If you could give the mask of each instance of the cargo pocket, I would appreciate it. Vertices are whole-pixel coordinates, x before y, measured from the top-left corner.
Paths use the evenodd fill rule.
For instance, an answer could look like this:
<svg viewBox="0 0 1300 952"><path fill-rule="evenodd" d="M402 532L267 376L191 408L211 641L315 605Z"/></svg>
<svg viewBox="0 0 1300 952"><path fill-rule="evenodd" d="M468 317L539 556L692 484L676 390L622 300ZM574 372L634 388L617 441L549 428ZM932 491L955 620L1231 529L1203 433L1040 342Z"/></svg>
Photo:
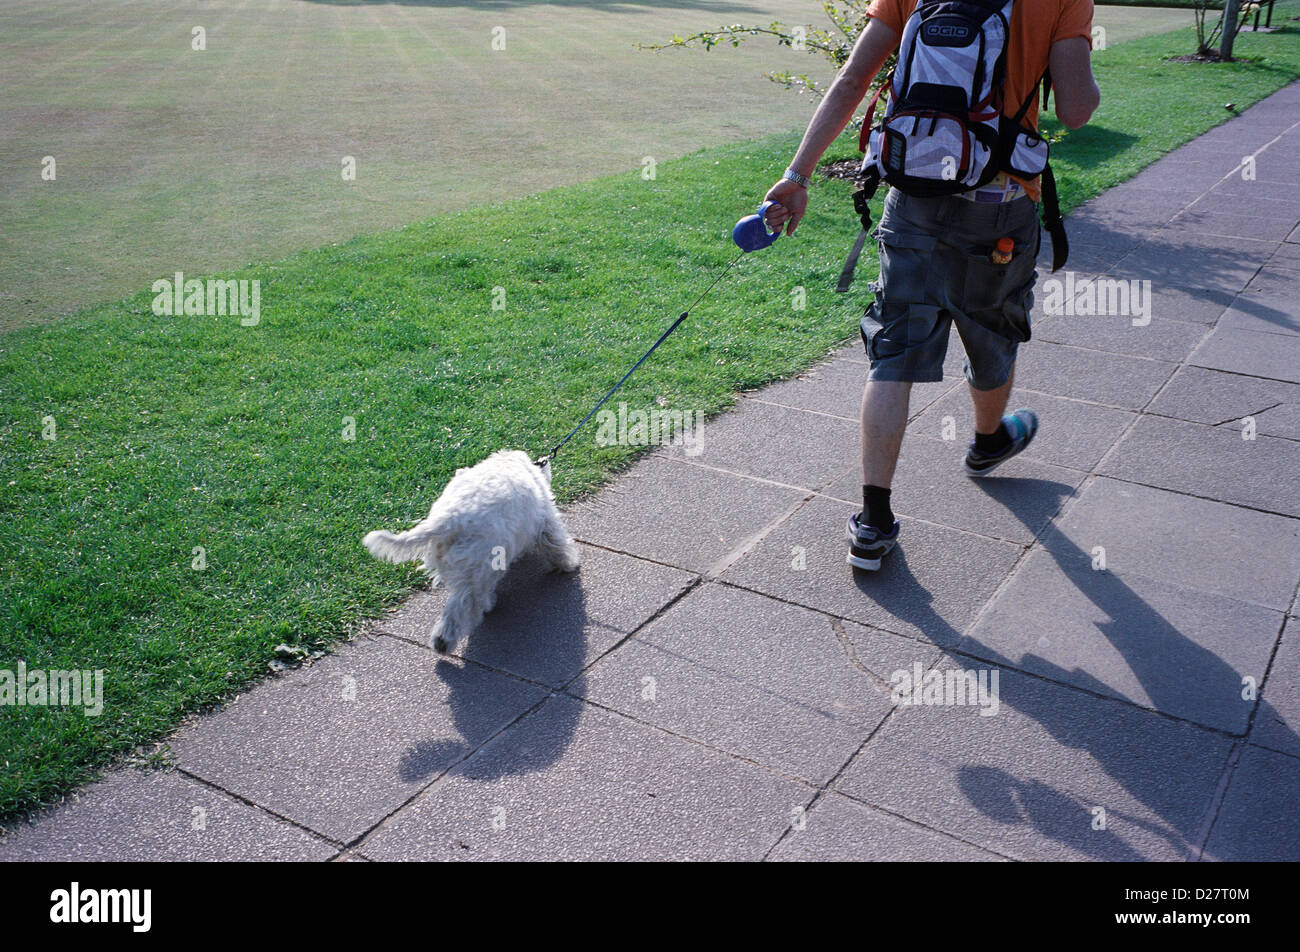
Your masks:
<svg viewBox="0 0 1300 952"><path fill-rule="evenodd" d="M1017 244L1011 261L1006 264L996 264L985 254L966 254L965 277L961 298L962 309L968 317L991 331L1019 342L1030 340L1029 309L1032 305L1032 290L1035 279L1036 239L1034 243Z"/></svg>
<svg viewBox="0 0 1300 952"><path fill-rule="evenodd" d="M873 365L900 357L907 348L906 306L886 303L878 297L868 307L860 323L860 330L867 356Z"/></svg>
<svg viewBox="0 0 1300 952"><path fill-rule="evenodd" d="M878 242L880 269L877 296L879 300L903 304L927 302L932 296L927 281L930 276L932 261L937 243L933 236L907 230L905 221L897 224L882 222L875 232Z"/></svg>

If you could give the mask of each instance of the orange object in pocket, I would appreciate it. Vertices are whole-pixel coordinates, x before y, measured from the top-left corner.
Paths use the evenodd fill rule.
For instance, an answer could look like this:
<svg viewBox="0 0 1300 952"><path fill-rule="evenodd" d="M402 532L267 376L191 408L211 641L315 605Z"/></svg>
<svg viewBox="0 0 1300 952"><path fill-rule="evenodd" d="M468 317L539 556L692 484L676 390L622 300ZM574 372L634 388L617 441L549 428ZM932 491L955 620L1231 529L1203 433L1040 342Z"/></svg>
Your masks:
<svg viewBox="0 0 1300 952"><path fill-rule="evenodd" d="M994 249L989 256L992 263L997 264L1006 264L1010 262L1013 256L1014 246L1014 240L1009 237L1004 237L999 239Z"/></svg>

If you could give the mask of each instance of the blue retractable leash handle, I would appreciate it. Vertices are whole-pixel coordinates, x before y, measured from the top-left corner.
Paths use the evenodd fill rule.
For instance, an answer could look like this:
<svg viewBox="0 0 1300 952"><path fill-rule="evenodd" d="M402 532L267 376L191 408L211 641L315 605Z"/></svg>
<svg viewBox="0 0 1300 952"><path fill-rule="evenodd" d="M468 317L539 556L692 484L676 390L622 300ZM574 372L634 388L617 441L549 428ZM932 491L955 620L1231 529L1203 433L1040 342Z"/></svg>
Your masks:
<svg viewBox="0 0 1300 952"><path fill-rule="evenodd" d="M768 230L764 220L767 211L775 202L767 201L760 205L756 214L744 217L733 228L732 237L742 252L717 275L713 281L674 322L618 382L611 388L582 420L547 454L534 461L538 466L543 466L551 461L559 451L644 362L676 329L689 315L690 311L709 293L744 255L768 247L776 241L780 233Z"/></svg>
<svg viewBox="0 0 1300 952"><path fill-rule="evenodd" d="M769 231L764 221L766 212L776 202L766 201L759 206L757 213L740 219L734 227L732 233L733 239L745 254L766 248L775 242L780 235L779 231Z"/></svg>

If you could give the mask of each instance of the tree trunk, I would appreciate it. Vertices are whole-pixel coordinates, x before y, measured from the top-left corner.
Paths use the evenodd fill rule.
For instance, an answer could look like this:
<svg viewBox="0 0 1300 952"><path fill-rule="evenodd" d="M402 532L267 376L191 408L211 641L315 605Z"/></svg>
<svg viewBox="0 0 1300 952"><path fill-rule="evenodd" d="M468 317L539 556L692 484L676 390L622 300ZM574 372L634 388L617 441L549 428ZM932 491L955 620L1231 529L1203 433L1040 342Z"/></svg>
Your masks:
<svg viewBox="0 0 1300 952"><path fill-rule="evenodd" d="M1232 59L1232 52L1239 15L1240 0L1225 0L1225 7L1223 17L1223 26L1220 45L1220 58L1226 61Z"/></svg>

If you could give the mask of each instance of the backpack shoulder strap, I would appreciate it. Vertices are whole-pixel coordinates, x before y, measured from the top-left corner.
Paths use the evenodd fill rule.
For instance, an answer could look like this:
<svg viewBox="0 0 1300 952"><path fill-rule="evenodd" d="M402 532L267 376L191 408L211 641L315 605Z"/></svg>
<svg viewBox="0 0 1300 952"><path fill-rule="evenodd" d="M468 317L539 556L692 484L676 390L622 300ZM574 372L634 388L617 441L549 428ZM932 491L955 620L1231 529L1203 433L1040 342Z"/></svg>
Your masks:
<svg viewBox="0 0 1300 952"><path fill-rule="evenodd" d="M1063 218L1060 211L1058 192L1050 161L1045 166L1041 178L1043 224L1051 237L1053 252L1053 273L1064 266L1068 258L1069 246Z"/></svg>
<svg viewBox="0 0 1300 952"><path fill-rule="evenodd" d="M877 87L868 104L862 123L858 145L859 151L865 154L869 135L873 126L875 112L882 93L888 88L892 97L892 86L894 73L891 69L889 76Z"/></svg>
<svg viewBox="0 0 1300 952"><path fill-rule="evenodd" d="M1018 110L1012 118L1012 123L1019 127L1037 95L1040 83L1036 82ZM1051 85L1050 68L1043 73L1040 81L1043 92L1040 108L1045 108Z"/></svg>
<svg viewBox="0 0 1300 952"><path fill-rule="evenodd" d="M1043 223L1051 238L1053 251L1053 272L1059 270L1067 261L1069 250L1068 240L1059 204L1059 194L1049 159L1041 176L1041 187ZM1041 77L1042 97L1041 107L1046 108L1052 84L1050 68ZM1022 105L1012 121L1015 126L1019 127L1039 87L1036 82L1034 90Z"/></svg>

